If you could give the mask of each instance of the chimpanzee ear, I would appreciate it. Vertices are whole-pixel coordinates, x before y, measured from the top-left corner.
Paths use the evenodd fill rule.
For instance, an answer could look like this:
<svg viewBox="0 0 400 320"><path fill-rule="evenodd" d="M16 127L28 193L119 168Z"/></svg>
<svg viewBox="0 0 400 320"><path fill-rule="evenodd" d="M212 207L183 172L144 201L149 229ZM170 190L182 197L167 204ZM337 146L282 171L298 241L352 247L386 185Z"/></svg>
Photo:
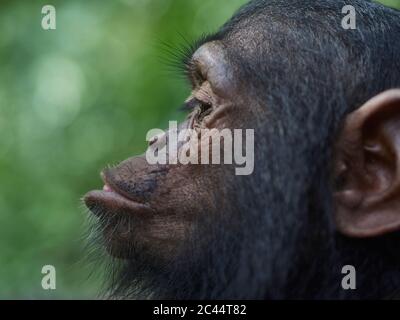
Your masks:
<svg viewBox="0 0 400 320"><path fill-rule="evenodd" d="M350 237L372 237L400 230L400 89L393 89L384 92L372 98L358 109L347 116L341 133L338 138L335 156L335 169L336 189L334 195L336 203L335 219L338 231Z"/></svg>

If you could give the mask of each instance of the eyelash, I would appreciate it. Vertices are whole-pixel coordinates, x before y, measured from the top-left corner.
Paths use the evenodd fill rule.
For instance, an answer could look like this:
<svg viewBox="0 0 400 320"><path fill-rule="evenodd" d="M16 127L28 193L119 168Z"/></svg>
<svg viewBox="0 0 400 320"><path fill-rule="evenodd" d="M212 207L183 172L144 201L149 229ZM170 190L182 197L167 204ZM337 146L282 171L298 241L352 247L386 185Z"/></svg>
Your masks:
<svg viewBox="0 0 400 320"><path fill-rule="evenodd" d="M199 100L199 99L194 98L190 100L184 103L184 104L180 109L181 111L186 112L190 112L196 109L196 107L200 107L200 112L202 113L206 111L211 108L212 108L212 105Z"/></svg>

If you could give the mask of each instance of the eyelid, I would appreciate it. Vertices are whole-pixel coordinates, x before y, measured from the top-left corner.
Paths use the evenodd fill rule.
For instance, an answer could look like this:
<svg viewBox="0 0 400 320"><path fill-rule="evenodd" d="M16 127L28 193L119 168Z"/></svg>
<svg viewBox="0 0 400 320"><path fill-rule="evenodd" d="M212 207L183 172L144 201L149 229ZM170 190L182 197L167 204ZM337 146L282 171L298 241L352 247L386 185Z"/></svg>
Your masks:
<svg viewBox="0 0 400 320"><path fill-rule="evenodd" d="M189 110L193 110L194 109L202 104L202 102L198 100L198 99L194 97L195 98L193 98L186 102L186 105Z"/></svg>
<svg viewBox="0 0 400 320"><path fill-rule="evenodd" d="M180 111L185 112L194 110L195 108L198 104L197 99L192 98L192 99L185 101L183 105L179 108Z"/></svg>
<svg viewBox="0 0 400 320"><path fill-rule="evenodd" d="M189 100L186 101L180 109L180 110L185 111L192 111L197 107L207 106L211 106L212 105L208 103L200 100L195 97L194 97Z"/></svg>

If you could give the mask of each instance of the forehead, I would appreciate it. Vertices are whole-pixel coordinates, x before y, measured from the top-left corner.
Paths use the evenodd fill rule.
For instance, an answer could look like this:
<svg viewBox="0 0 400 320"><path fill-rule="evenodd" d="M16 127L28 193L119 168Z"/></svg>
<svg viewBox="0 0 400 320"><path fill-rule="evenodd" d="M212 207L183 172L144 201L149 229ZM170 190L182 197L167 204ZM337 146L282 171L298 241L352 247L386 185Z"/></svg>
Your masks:
<svg viewBox="0 0 400 320"><path fill-rule="evenodd" d="M197 40L190 44L185 55L188 62L196 52L200 48L205 44L218 41L225 45L225 49L230 52L239 51L242 53L254 51L263 40L266 34L266 15L257 8L248 5L244 7L232 16L217 32L210 34L205 34L198 38ZM250 7L251 10L246 10L246 7Z"/></svg>

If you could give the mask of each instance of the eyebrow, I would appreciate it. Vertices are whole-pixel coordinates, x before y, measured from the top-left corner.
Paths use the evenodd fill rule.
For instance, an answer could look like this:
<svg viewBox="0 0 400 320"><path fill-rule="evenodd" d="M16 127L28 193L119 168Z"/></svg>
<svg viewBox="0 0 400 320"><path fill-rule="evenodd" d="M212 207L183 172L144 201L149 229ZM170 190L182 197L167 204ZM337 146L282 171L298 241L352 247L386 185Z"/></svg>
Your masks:
<svg viewBox="0 0 400 320"><path fill-rule="evenodd" d="M194 41L190 42L185 39L184 38L185 42L179 50L180 60L180 67L186 77L190 77L189 76L193 70L193 63L192 58L194 54L200 47L206 43L211 41L220 40L220 36L217 32L212 34L203 34L198 38Z"/></svg>

